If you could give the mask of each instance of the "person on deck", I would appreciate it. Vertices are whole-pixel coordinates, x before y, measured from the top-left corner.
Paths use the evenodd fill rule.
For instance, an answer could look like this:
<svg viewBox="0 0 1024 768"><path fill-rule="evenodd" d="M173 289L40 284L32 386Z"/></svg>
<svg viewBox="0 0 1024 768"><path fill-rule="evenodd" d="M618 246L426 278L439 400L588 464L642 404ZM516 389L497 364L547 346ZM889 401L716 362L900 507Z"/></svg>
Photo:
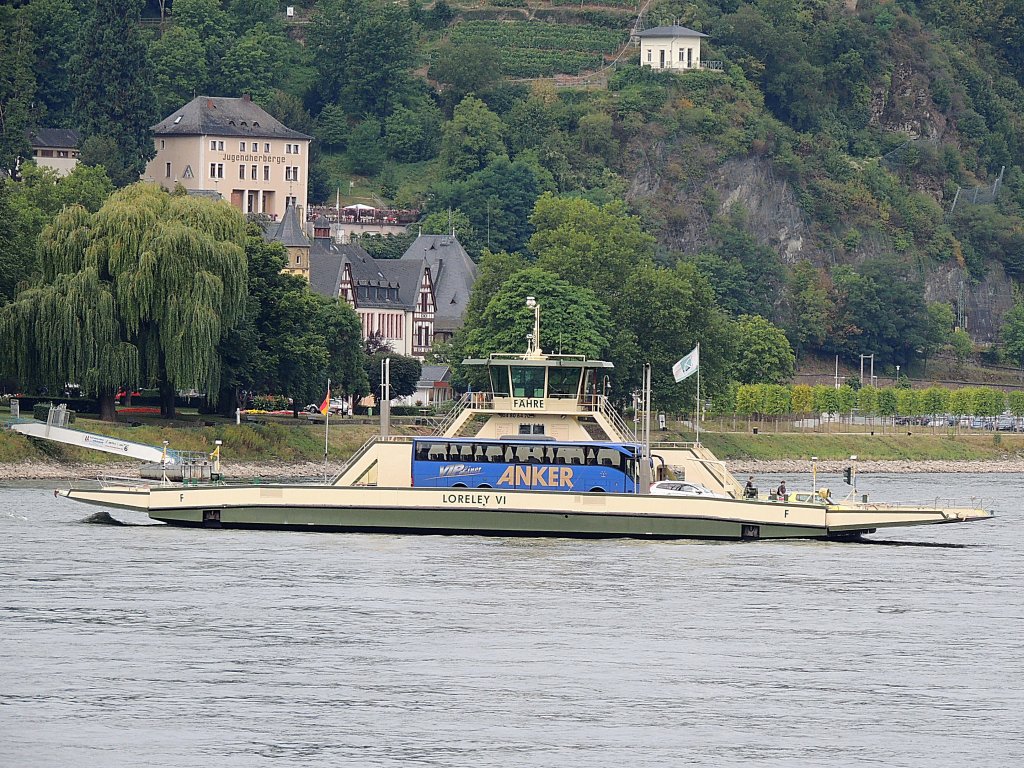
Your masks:
<svg viewBox="0 0 1024 768"><path fill-rule="evenodd" d="M785 481L782 481L777 489L776 493L778 500L782 501L786 501L787 497L787 492L786 488Z"/></svg>
<svg viewBox="0 0 1024 768"><path fill-rule="evenodd" d="M757 490L753 482L754 478L751 475L748 480L744 489L744 498L748 499L752 499L757 498Z"/></svg>

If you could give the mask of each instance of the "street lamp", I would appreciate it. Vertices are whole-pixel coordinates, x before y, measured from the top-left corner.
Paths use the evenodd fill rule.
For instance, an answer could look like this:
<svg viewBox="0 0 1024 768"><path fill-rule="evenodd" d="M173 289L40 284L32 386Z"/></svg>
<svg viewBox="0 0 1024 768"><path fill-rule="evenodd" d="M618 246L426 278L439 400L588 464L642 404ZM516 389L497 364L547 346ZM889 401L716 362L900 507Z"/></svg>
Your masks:
<svg viewBox="0 0 1024 768"><path fill-rule="evenodd" d="M899 383L899 375L900 367L902 367L898 364L897 363L895 367L896 369L896 385L900 384Z"/></svg>
<svg viewBox="0 0 1024 768"><path fill-rule="evenodd" d="M534 326L532 335L527 337L529 338L528 353L532 356L539 356L542 354L540 344L540 306L534 296L526 296L526 306L534 311Z"/></svg>

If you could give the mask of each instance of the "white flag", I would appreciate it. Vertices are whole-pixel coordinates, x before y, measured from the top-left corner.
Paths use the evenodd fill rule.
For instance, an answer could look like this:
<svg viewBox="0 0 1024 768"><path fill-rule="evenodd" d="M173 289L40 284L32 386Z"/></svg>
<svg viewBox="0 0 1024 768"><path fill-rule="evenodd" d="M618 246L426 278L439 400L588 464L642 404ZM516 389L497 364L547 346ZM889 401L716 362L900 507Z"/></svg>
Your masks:
<svg viewBox="0 0 1024 768"><path fill-rule="evenodd" d="M697 371L699 364L699 344L693 351L681 359L673 365L672 371L676 382L681 382Z"/></svg>

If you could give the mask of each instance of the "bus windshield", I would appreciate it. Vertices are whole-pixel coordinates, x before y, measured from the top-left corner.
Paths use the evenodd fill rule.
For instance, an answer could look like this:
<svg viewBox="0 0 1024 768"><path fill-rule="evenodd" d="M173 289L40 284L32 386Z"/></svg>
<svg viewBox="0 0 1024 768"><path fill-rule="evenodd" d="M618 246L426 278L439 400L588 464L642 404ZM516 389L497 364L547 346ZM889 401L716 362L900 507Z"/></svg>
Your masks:
<svg viewBox="0 0 1024 768"><path fill-rule="evenodd" d="M637 489L637 465L639 447L629 443L433 438L418 438L413 441L412 462L412 482L415 487L452 487L589 492L635 493Z"/></svg>

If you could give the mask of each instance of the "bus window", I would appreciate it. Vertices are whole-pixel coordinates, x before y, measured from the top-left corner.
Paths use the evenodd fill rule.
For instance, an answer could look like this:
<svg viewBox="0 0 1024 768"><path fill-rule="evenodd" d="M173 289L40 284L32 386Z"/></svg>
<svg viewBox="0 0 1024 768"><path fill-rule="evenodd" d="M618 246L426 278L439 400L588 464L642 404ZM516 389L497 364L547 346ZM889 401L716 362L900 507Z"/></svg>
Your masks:
<svg viewBox="0 0 1024 768"><path fill-rule="evenodd" d="M582 465L584 462L584 449L580 446L558 446L558 455L559 463L563 463L571 465Z"/></svg>
<svg viewBox="0 0 1024 768"><path fill-rule="evenodd" d="M485 458L482 460L491 463L506 463L505 452L505 446L499 445L486 445L484 449Z"/></svg>
<svg viewBox="0 0 1024 768"><path fill-rule="evenodd" d="M447 461L447 445L444 443L434 443L429 445L428 461Z"/></svg>
<svg viewBox="0 0 1024 768"><path fill-rule="evenodd" d="M432 444L427 442L418 442L416 445L415 457L417 461L425 461L429 460L429 454Z"/></svg>
<svg viewBox="0 0 1024 768"><path fill-rule="evenodd" d="M620 452L614 449L608 448L601 448L597 453L597 464L601 466L619 468L622 456Z"/></svg>
<svg viewBox="0 0 1024 768"><path fill-rule="evenodd" d="M534 464L543 463L543 455L544 447L535 445L520 445L515 449L516 463L526 464L529 463Z"/></svg>

